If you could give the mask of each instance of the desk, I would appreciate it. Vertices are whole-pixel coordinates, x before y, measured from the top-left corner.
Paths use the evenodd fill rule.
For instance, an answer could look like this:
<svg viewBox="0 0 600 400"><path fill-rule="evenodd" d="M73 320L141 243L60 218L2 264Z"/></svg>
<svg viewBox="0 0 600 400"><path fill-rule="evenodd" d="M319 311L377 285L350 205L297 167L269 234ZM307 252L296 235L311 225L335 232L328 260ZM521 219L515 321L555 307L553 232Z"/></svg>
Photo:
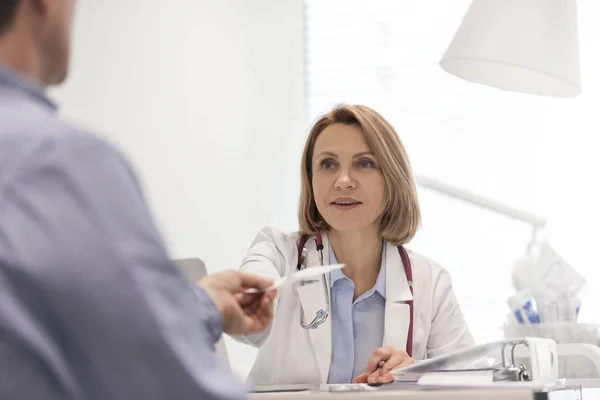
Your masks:
<svg viewBox="0 0 600 400"><path fill-rule="evenodd" d="M360 392L336 393L314 391L255 393L249 396L249 400L334 400L341 397L345 400L364 400L376 398L383 400L399 399L406 400L528 400L583 400L598 399L597 394L593 396L582 395L582 391L578 389L569 389L547 392L537 393L532 389L478 389L466 390L462 389L452 390L439 390L389 390Z"/></svg>

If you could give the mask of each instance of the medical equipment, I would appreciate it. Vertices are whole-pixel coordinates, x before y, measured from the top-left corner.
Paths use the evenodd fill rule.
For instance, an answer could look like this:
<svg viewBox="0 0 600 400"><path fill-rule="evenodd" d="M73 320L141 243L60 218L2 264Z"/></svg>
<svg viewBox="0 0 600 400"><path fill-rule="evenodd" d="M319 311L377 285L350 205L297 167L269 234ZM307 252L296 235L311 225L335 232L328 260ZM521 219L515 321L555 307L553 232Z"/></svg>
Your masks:
<svg viewBox="0 0 600 400"><path fill-rule="evenodd" d="M528 262L518 264L513 272L513 281L519 283L518 292L508 299L508 303L511 313L504 325L505 338L510 339L516 337L541 337L555 340L559 344L586 344L598 345L597 326L586 324L579 324L578 320L581 304L578 293L586 283L585 279L560 256L554 250L547 241L543 241L534 247ZM581 374L573 372L575 363L569 361L569 366L562 368L566 371L565 376Z"/></svg>
<svg viewBox="0 0 600 400"><path fill-rule="evenodd" d="M314 318L308 323L306 323L303 306L300 307L300 325L305 329L316 329L320 325L325 322L331 310L329 292L325 274L323 274L322 283L326 301L325 307L318 310ZM397 247L400 254L404 268L405 273L411 293L414 298L413 287L412 268L408 254L402 245ZM306 259L307 251L306 244L309 239L309 235L302 235L299 240L298 245L297 271L306 268ZM413 323L414 319L413 312L413 300L406 301L410 311L408 335L407 340L406 351L410 357L412 357L413 339ZM316 248L319 253L319 261L321 266L324 266L323 252L324 248L321 234L318 231L315 236Z"/></svg>
<svg viewBox="0 0 600 400"><path fill-rule="evenodd" d="M550 339L536 338L522 338L493 342L460 350L391 371L396 381L413 381L428 385L474 385L479 383L508 382L521 382L534 381L542 383L555 383L558 379L557 350L556 342ZM527 360L523 363L517 362L516 351L521 350L520 354Z"/></svg>
<svg viewBox="0 0 600 400"><path fill-rule="evenodd" d="M558 379L564 381L567 386L582 386L588 388L600 388L600 349L596 344L582 343L556 343L557 355ZM516 362L524 364L527 368L529 364L528 354L524 353L522 349L518 349L515 355Z"/></svg>

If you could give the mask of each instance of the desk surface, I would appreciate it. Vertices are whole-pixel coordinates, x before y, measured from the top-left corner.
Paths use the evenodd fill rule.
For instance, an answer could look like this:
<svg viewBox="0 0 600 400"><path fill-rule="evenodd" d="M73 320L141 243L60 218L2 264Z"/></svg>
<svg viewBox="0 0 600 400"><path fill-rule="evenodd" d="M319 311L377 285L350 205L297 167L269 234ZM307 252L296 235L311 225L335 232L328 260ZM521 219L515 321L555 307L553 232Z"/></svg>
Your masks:
<svg viewBox="0 0 600 400"><path fill-rule="evenodd" d="M569 389L544 393L537 393L531 389L492 389L426 390L391 390L356 392L338 393L313 391L254 393L249 396L250 400L331 400L336 397L344 396L344 400L362 400L371 399L375 397L388 399L395 398L400 398L404 400L482 400L582 400L581 390L577 389Z"/></svg>

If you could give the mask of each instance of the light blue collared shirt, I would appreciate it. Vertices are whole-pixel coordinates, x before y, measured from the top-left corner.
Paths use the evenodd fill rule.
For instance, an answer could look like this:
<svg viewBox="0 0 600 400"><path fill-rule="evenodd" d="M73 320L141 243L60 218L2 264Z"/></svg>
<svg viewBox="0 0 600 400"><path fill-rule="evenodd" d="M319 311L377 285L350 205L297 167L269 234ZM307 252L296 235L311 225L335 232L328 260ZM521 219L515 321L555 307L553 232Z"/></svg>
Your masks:
<svg viewBox="0 0 600 400"><path fill-rule="evenodd" d="M385 285L386 281L385 244L382 253L382 260L380 270L374 286L353 302L355 284L339 270L332 271L330 277L332 317L332 331L333 335L331 363L329 373L328 383L348 383L365 371L369 357L374 350L382 346L383 341L386 294ZM337 264L337 259L330 244L329 249L329 264Z"/></svg>
<svg viewBox="0 0 600 400"><path fill-rule="evenodd" d="M245 398L244 386L236 380L214 351L214 344L221 334L222 323L218 310L205 291L188 283L183 274L170 260L162 239L156 229L136 176L125 158L109 144L60 120L56 114L56 107L39 88L0 66L0 398L9 399L164 400L229 400Z"/></svg>

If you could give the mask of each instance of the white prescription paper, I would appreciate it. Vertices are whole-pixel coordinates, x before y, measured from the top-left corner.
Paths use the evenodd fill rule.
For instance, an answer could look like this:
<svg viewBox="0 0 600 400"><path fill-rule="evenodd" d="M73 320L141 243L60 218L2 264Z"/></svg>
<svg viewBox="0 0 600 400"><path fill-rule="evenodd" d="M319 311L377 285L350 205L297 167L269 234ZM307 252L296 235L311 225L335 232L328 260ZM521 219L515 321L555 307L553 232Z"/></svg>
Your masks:
<svg viewBox="0 0 600 400"><path fill-rule="evenodd" d="M290 275L279 278L269 287L261 290L252 288L245 291L245 293L261 293L277 289L281 287L285 284L293 283L312 278L318 277L324 274L330 273L331 271L344 268L346 264L336 264L332 265L309 267L301 270Z"/></svg>

